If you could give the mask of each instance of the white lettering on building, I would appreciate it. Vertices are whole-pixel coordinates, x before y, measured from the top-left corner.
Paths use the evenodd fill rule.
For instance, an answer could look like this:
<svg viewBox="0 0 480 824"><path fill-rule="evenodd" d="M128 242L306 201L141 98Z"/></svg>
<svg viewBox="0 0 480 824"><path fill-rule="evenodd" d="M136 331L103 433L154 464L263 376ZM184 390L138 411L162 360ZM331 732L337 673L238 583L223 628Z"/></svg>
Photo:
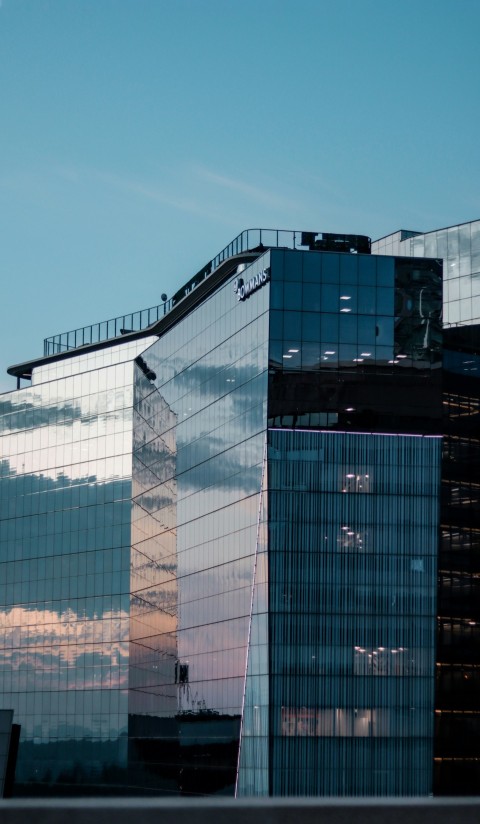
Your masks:
<svg viewBox="0 0 480 824"><path fill-rule="evenodd" d="M263 286L269 280L270 276L269 270L265 269L246 281L241 278L236 278L233 284L233 288L234 292L237 296L237 300L242 301L249 297L254 292Z"/></svg>

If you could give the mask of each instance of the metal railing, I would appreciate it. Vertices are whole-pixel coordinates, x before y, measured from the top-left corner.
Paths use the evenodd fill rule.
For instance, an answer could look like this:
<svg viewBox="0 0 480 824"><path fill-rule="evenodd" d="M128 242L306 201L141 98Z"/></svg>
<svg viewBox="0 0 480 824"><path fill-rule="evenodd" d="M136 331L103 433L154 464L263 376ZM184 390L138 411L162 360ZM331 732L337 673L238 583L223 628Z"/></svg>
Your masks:
<svg viewBox="0 0 480 824"><path fill-rule="evenodd" d="M197 285L216 270L221 264L230 258L248 251L262 250L262 248L297 248L302 245L302 231L288 230L250 229L242 232L223 249L171 298L156 306L126 314L55 335L44 339L44 356L52 355L118 337L129 332L143 331L166 314L187 294Z"/></svg>
<svg viewBox="0 0 480 824"><path fill-rule="evenodd" d="M55 335L44 340L44 356L56 354L90 344L96 343L118 337L129 332L140 331L147 328L161 318L171 307L167 304L171 301L167 301L162 304L142 310L137 311L114 318Z"/></svg>

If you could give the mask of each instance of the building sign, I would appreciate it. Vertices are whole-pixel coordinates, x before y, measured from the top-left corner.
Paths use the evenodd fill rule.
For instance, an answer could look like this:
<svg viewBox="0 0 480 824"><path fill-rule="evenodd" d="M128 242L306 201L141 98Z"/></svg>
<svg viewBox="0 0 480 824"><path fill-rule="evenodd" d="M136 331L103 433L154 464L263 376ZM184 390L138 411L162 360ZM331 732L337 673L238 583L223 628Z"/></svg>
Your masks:
<svg viewBox="0 0 480 824"><path fill-rule="evenodd" d="M252 293L256 291L268 282L270 278L270 269L265 269L246 281L241 278L236 278L233 284L234 293L237 295L237 300L242 301L249 297Z"/></svg>

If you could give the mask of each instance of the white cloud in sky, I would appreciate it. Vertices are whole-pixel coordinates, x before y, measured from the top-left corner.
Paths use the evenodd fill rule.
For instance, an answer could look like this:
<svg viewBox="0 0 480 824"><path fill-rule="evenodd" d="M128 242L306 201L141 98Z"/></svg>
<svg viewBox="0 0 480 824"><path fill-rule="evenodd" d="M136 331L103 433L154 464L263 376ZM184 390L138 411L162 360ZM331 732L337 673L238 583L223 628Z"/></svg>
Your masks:
<svg viewBox="0 0 480 824"><path fill-rule="evenodd" d="M199 178L216 185L221 188L233 191L245 196L250 200L270 208L293 211L297 211L299 207L297 203L286 197L268 189L250 184L243 180L220 174L203 166L199 166L194 169Z"/></svg>

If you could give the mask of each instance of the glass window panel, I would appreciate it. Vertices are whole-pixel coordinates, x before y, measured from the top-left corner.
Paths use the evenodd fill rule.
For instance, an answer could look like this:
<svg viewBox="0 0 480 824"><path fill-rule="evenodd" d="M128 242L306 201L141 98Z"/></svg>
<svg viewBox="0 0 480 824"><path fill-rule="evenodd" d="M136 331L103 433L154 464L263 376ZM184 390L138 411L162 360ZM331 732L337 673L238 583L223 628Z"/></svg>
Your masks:
<svg viewBox="0 0 480 824"><path fill-rule="evenodd" d="M376 310L375 307L376 295L376 291L374 287L362 286L358 288L358 312L361 314L369 314L374 315Z"/></svg>
<svg viewBox="0 0 480 824"><path fill-rule="evenodd" d="M283 368L287 370L299 370L301 367L301 355L302 347L301 342L298 340L285 340L283 345L282 360Z"/></svg>
<svg viewBox="0 0 480 824"><path fill-rule="evenodd" d="M393 342L394 321L393 317L385 317L377 316L376 321L376 341L377 345L385 345L392 344Z"/></svg>
<svg viewBox="0 0 480 824"><path fill-rule="evenodd" d="M338 254L330 253L325 253L322 257L322 280L326 283L339 283L340 267Z"/></svg>
<svg viewBox="0 0 480 824"><path fill-rule="evenodd" d="M283 339L283 325L284 313L281 311L270 311L270 334L271 338L275 340L279 340Z"/></svg>
<svg viewBox="0 0 480 824"><path fill-rule="evenodd" d="M303 288L302 306L304 310L311 311L319 311L321 308L321 287L319 282L315 283L305 283L304 281Z"/></svg>
<svg viewBox="0 0 480 824"><path fill-rule="evenodd" d="M470 225L471 237L471 253L476 255L480 254L480 221L475 221Z"/></svg>
<svg viewBox="0 0 480 824"><path fill-rule="evenodd" d="M301 335L302 319L302 313L293 311L285 311L284 316L284 337L290 339L300 339Z"/></svg>
<svg viewBox="0 0 480 824"><path fill-rule="evenodd" d="M322 339L325 340L338 342L339 338L339 314L334 314L322 313L321 321Z"/></svg>
<svg viewBox="0 0 480 824"><path fill-rule="evenodd" d="M436 233L437 239L437 251L436 256L440 258L447 258L447 230L440 230Z"/></svg>
<svg viewBox="0 0 480 824"><path fill-rule="evenodd" d="M323 312L338 312L339 308L339 297L340 293L338 285L334 285L330 283L323 283L321 290L321 306Z"/></svg>
<svg viewBox="0 0 480 824"><path fill-rule="evenodd" d="M320 341L320 314L312 312L302 312L302 339L305 341Z"/></svg>
<svg viewBox="0 0 480 824"><path fill-rule="evenodd" d="M437 257L437 240L436 233L432 232L425 235L425 240L424 251L425 257Z"/></svg>
<svg viewBox="0 0 480 824"><path fill-rule="evenodd" d="M302 341L302 368L307 369L318 368L321 358L321 349L320 342L308 342Z"/></svg>
<svg viewBox="0 0 480 824"><path fill-rule="evenodd" d="M358 279L358 259L357 255L351 254L339 254L340 262L340 284L356 284Z"/></svg>
<svg viewBox="0 0 480 824"><path fill-rule="evenodd" d="M286 251L284 261L284 279L287 281L302 281L302 264L303 256L301 253L293 251Z"/></svg>
<svg viewBox="0 0 480 824"><path fill-rule="evenodd" d="M302 284L297 282L285 281L284 286L284 308L290 310L300 310L302 307Z"/></svg>
<svg viewBox="0 0 480 824"><path fill-rule="evenodd" d="M308 282L319 283L322 277L322 265L323 255L311 253L304 258L303 267L303 278L304 284Z"/></svg>
<svg viewBox="0 0 480 824"><path fill-rule="evenodd" d="M380 287L394 287L394 264L395 262L393 258L378 256L377 259L377 285Z"/></svg>
<svg viewBox="0 0 480 824"><path fill-rule="evenodd" d="M394 290L392 289L377 288L376 293L376 310L378 314L389 314L393 315L394 311Z"/></svg>
<svg viewBox="0 0 480 824"><path fill-rule="evenodd" d="M424 255L424 235L420 235L412 238L411 240L412 256L416 256L423 257Z"/></svg>
<svg viewBox="0 0 480 824"><path fill-rule="evenodd" d="M270 281L270 305L271 309L283 309L283 281L275 280Z"/></svg>
<svg viewBox="0 0 480 824"><path fill-rule="evenodd" d="M357 356L357 346L352 344L342 343L339 346L339 361L347 366L351 365L353 368L354 360Z"/></svg>
<svg viewBox="0 0 480 824"><path fill-rule="evenodd" d="M356 343L357 339L357 315L341 315L339 321L339 339L341 343Z"/></svg>
<svg viewBox="0 0 480 824"><path fill-rule="evenodd" d="M447 231L448 247L448 258L456 257L459 252L459 235L458 226L449 228Z"/></svg>
<svg viewBox="0 0 480 824"><path fill-rule="evenodd" d="M460 298L471 298L471 278L467 276L459 277L460 289Z"/></svg>
<svg viewBox="0 0 480 824"><path fill-rule="evenodd" d="M470 239L470 233L471 229L470 224L466 224L459 227L459 252L460 256L465 256L470 257L471 248Z"/></svg>
<svg viewBox="0 0 480 824"><path fill-rule="evenodd" d="M375 286L376 282L376 256L362 255L358 255L358 280L359 286Z"/></svg>
<svg viewBox="0 0 480 824"><path fill-rule="evenodd" d="M376 321L375 317L363 316L358 316L358 340L359 346L365 345L372 346L376 343Z"/></svg>

